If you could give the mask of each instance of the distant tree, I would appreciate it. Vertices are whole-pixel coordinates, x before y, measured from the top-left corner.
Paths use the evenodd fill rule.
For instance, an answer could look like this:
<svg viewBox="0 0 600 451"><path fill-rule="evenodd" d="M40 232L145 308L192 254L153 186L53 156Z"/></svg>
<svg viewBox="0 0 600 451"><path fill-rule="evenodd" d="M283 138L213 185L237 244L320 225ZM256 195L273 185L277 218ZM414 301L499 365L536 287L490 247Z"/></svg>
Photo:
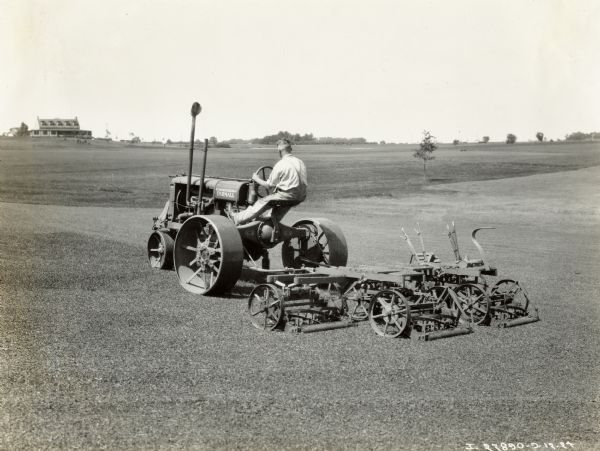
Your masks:
<svg viewBox="0 0 600 451"><path fill-rule="evenodd" d="M514 144L517 140L517 138L515 134L509 133L508 135L507 133L506 142L508 144Z"/></svg>
<svg viewBox="0 0 600 451"><path fill-rule="evenodd" d="M213 136L209 138L209 145L212 147L216 147L218 143L218 139L214 136Z"/></svg>
<svg viewBox="0 0 600 451"><path fill-rule="evenodd" d="M385 145L386 143L386 141L385 140L381 140L379 143L379 145Z"/></svg>
<svg viewBox="0 0 600 451"><path fill-rule="evenodd" d="M426 165L427 161L432 160L435 158L432 154L437 148L435 138L430 132L425 130L423 133L423 138L420 143L420 147L413 153L413 157L418 158L423 160L424 179L427 180Z"/></svg>
<svg viewBox="0 0 600 451"><path fill-rule="evenodd" d="M29 135L28 126L23 122L22 122L15 135L17 137L25 137Z"/></svg>
<svg viewBox="0 0 600 451"><path fill-rule="evenodd" d="M170 145L172 144L172 140L171 139L167 139L166 142L169 146Z"/></svg>
<svg viewBox="0 0 600 451"><path fill-rule="evenodd" d="M536 138L537 138L539 142L543 142L544 138L544 134L541 132L537 132L536 134Z"/></svg>
<svg viewBox="0 0 600 451"><path fill-rule="evenodd" d="M577 132L571 133L566 135L565 138L568 141L573 141L592 140L596 140L600 138L600 133L598 132L584 133L579 131Z"/></svg>
<svg viewBox="0 0 600 451"><path fill-rule="evenodd" d="M454 139L453 141L453 145L455 145L455 146L459 144L461 142L457 139Z"/></svg>
<svg viewBox="0 0 600 451"><path fill-rule="evenodd" d="M489 136L483 136L482 141L482 143L488 143L490 139Z"/></svg>

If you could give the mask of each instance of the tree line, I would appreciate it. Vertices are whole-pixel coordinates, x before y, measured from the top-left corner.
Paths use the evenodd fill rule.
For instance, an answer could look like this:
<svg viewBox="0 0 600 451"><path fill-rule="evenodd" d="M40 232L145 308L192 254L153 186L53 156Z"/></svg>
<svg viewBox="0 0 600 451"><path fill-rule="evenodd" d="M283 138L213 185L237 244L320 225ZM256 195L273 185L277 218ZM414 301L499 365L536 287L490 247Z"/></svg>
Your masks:
<svg viewBox="0 0 600 451"><path fill-rule="evenodd" d="M277 134L267 135L261 138L246 139L233 139L222 141L222 143L231 144L256 144L271 145L282 139L288 139L294 144L304 145L319 144L333 144L344 145L367 144L377 144L373 142L369 142L363 137L350 138L330 137L316 137L311 133L302 134L296 133L291 133L287 131L279 131Z"/></svg>
<svg viewBox="0 0 600 451"><path fill-rule="evenodd" d="M210 137L209 142L209 147L229 147L236 144L253 144L272 145L277 143L281 139L288 139L294 144L302 145L321 144L349 145L366 144L379 144L377 142L370 142L362 137L351 138L331 137L316 137L311 133L302 134L285 131L279 131L277 134L267 135L261 138L243 139L236 138L220 141L214 136ZM565 141L587 141L600 140L600 132L594 132L586 133L578 131L565 135ZM14 136L19 137L24 137L29 136L29 129L28 125L22 122L19 128L15 128ZM506 144L513 144L517 142L517 136L512 133L508 133L505 140ZM172 145L184 145L190 143L187 141L174 141L167 139L165 144ZM537 132L535 136L539 142L543 142L547 140L543 132ZM141 138L137 137L134 133L130 133L132 143L141 142ZM490 136L484 136L477 142L485 144L490 141ZM460 140L454 138L452 145L464 144ZM110 140L110 133L107 129L107 134L106 138ZM380 144L385 144L385 141L379 141Z"/></svg>

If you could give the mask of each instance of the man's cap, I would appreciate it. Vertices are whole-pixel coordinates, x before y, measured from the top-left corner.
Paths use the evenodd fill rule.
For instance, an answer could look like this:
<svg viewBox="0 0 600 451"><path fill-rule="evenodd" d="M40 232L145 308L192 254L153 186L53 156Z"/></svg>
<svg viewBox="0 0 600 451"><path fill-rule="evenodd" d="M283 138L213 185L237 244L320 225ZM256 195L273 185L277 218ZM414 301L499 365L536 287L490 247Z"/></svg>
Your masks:
<svg viewBox="0 0 600 451"><path fill-rule="evenodd" d="M288 150L292 150L292 148L291 141L288 139L281 139L277 141L277 145L283 145Z"/></svg>

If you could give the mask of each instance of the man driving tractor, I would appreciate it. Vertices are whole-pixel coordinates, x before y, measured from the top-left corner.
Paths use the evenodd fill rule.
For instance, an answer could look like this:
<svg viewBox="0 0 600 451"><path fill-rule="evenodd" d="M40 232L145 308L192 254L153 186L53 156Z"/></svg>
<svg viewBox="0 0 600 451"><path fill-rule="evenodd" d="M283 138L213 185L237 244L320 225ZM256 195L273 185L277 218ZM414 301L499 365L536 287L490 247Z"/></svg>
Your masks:
<svg viewBox="0 0 600 451"><path fill-rule="evenodd" d="M280 159L274 166L268 180L264 180L255 172L251 178L254 182L269 190L270 194L260 199L246 209L238 213L230 213L229 215L236 225L245 224L259 217L265 219L275 214L279 222L291 208L305 200L307 188L307 173L304 162L292 154L292 146L290 140L282 139L276 143ZM273 206L277 204L281 202L274 211Z"/></svg>

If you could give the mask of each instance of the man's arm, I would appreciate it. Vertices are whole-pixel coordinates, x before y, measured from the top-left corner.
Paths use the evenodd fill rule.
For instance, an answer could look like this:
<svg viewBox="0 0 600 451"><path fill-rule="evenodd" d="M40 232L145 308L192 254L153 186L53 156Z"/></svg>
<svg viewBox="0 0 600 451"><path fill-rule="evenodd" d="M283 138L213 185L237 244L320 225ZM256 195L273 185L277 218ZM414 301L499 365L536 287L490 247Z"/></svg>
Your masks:
<svg viewBox="0 0 600 451"><path fill-rule="evenodd" d="M257 172L252 175L252 180L264 187L270 190L274 189L279 181L280 173L281 171L280 162L277 162L274 166L268 180L261 179Z"/></svg>
<svg viewBox="0 0 600 451"><path fill-rule="evenodd" d="M269 188L270 186L268 182L260 178L257 173L254 173L252 177L252 180L261 186L266 187L264 188Z"/></svg>

